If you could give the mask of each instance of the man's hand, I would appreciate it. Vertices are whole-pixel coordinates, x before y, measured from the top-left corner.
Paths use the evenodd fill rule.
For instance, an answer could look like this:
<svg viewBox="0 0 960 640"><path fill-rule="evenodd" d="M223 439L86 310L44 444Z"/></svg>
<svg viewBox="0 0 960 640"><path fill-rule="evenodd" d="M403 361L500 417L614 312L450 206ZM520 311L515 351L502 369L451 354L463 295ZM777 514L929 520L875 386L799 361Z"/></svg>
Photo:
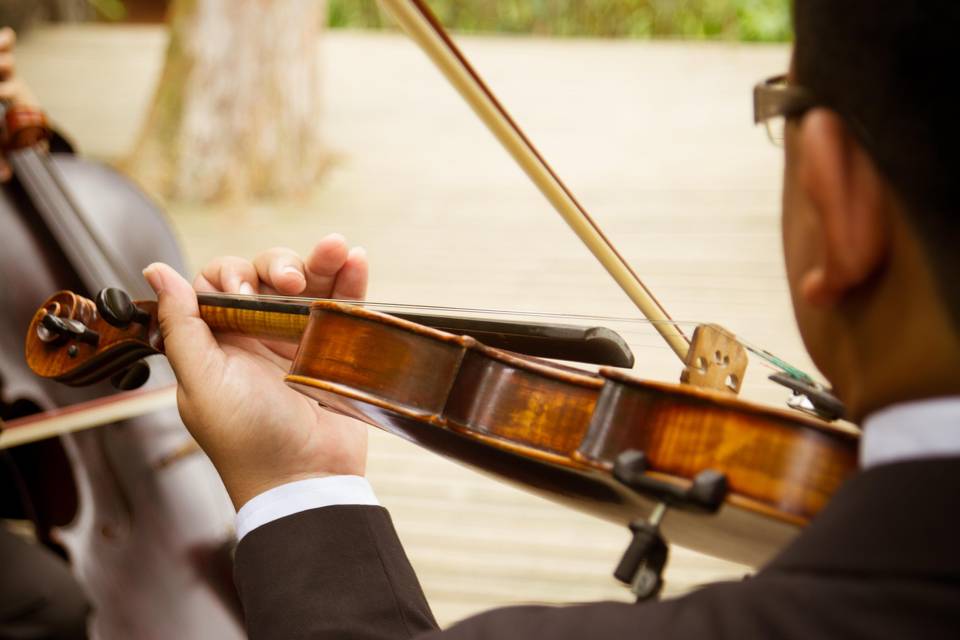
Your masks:
<svg viewBox="0 0 960 640"><path fill-rule="evenodd" d="M10 27L3 27L0 31L0 99L16 104L36 106L37 102L29 88L17 77L16 70L14 52L16 41L16 34Z"/></svg>
<svg viewBox="0 0 960 640"><path fill-rule="evenodd" d="M36 106L37 102L29 88L16 76L15 67L14 51L16 40L16 33L7 26L0 30L0 100L12 104ZM6 182L11 176L11 169L1 154L0 156L0 182Z"/></svg>
<svg viewBox="0 0 960 640"><path fill-rule="evenodd" d="M261 492L292 481L337 474L364 475L367 434L364 424L323 410L315 402L288 387L282 380L288 371L293 349L279 350L254 339L231 336L215 337L199 316L196 293L184 279L166 264L153 263L143 273L159 299L159 319L167 356L178 378L178 406L185 424L214 463L237 509ZM197 291L221 291L229 293L269 293L362 300L366 289L368 266L365 252L360 247L349 250L343 237L335 234L320 240L304 261L290 249L270 249L251 261L233 257L219 258L208 264L194 283Z"/></svg>

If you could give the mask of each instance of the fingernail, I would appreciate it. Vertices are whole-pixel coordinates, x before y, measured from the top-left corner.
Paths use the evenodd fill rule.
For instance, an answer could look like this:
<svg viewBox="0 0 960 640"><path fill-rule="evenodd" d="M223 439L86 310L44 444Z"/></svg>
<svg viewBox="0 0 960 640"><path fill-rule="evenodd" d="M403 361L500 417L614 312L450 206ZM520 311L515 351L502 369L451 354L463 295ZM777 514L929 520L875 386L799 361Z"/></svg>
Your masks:
<svg viewBox="0 0 960 640"><path fill-rule="evenodd" d="M157 295L161 294L162 288L162 278L159 272L158 263L151 263L142 271L142 275Z"/></svg>
<svg viewBox="0 0 960 640"><path fill-rule="evenodd" d="M348 258L352 257L353 258L361 258L366 257L367 253L365 248L361 246L356 246L349 251Z"/></svg>
<svg viewBox="0 0 960 640"><path fill-rule="evenodd" d="M335 240L346 244L346 237L340 233L335 232L327 235L323 240Z"/></svg>
<svg viewBox="0 0 960 640"><path fill-rule="evenodd" d="M301 270L294 266L289 265L281 269L281 274L292 274L302 278L303 276Z"/></svg>
<svg viewBox="0 0 960 640"><path fill-rule="evenodd" d="M255 295L255 292L252 286L247 282L242 282L239 287L239 293L245 295Z"/></svg>

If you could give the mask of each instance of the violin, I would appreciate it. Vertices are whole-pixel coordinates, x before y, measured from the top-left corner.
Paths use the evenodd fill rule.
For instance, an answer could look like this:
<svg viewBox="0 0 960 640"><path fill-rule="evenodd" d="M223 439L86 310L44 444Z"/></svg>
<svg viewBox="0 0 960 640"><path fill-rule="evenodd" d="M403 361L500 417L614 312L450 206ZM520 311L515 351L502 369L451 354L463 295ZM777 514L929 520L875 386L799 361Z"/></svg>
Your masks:
<svg viewBox="0 0 960 640"><path fill-rule="evenodd" d="M0 451L22 478L24 510L35 520L37 539L65 554L94 608L89 628L96 637L243 637L230 573L231 507L211 465L202 455L178 454L194 443L174 412L172 374L163 362L136 365L133 377L117 383L126 390L144 382L148 371L152 380L141 391L121 393L108 383L76 389L32 376L23 359L21 335L50 288L95 292L104 286L119 285L145 293L140 271L149 261L163 260L182 270L184 261L161 211L131 182L104 165L50 149L51 131L42 113L31 107L1 104L2 151L15 177L0 190L0 232L5 242L0 256L2 323L0 334L0 420Z"/></svg>
<svg viewBox="0 0 960 640"><path fill-rule="evenodd" d="M356 303L200 293L200 316L216 331L298 344L298 349L285 381L325 407L393 433L429 449L583 511L623 524L648 516L677 544L756 567L767 560L805 526L856 467L857 435L815 416L750 403L738 398L748 360L747 350L731 333L712 325L700 325L690 339L682 332L523 133L421 0L380 0L399 25L413 37L652 324L681 361L680 383L650 381L606 365L596 371L544 360L517 341L494 344L466 329L448 319L398 317ZM36 374L70 384L87 384L122 372L143 357L163 352L154 302L109 289L90 299L62 290L39 307L27 333L26 358ZM787 385L816 413L833 418L840 412L834 398L804 375L776 360Z"/></svg>
<svg viewBox="0 0 960 640"><path fill-rule="evenodd" d="M812 417L746 402L727 392L645 380L615 368L601 367L598 374L488 346L470 336L454 334L352 304L326 300L277 302L266 296L199 294L200 314L214 332L299 344L286 382L330 410L361 420L472 467L536 491L571 507L624 524L652 508L650 492L630 487L615 471L624 453L643 451L646 475L658 483L659 498L691 483L706 468L725 476L724 502L706 532L700 517L683 510L672 511L663 528L674 542L706 553L753 565L764 561L815 515L856 466L856 436ZM119 290L105 290L93 301L65 291L54 295L38 310L27 334L26 359L37 375L75 385L90 384L116 374L143 357L164 352L153 301L133 301Z"/></svg>

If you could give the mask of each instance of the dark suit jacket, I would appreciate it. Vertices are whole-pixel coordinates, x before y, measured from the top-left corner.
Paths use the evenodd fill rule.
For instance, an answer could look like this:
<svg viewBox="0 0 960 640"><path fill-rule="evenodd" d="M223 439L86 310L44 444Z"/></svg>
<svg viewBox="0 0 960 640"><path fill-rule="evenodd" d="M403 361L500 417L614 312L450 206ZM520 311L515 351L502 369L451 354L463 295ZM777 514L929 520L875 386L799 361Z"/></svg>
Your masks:
<svg viewBox="0 0 960 640"><path fill-rule="evenodd" d="M236 576L251 638L446 638L462 640L485 638L607 638L621 640L628 638L782 638L786 639L857 638L871 639L960 638L960 458L887 464L855 475L834 497L828 506L789 548L749 580L707 586L681 598L652 604L601 603L564 607L517 607L491 611L460 623L440 633L384 508L351 506L328 507L296 514L256 529L245 537L237 549Z"/></svg>

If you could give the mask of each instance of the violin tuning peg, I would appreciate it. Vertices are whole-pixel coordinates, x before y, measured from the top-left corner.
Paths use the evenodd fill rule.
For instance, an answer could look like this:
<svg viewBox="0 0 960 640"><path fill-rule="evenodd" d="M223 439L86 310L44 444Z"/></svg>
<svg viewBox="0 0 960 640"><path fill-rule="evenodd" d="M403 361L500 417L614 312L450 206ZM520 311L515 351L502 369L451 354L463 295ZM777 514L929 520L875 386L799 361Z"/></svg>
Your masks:
<svg viewBox="0 0 960 640"><path fill-rule="evenodd" d="M71 338L95 347L99 344L99 334L78 320L63 318L50 314L45 314L38 328L38 337L44 342L52 343Z"/></svg>
<svg viewBox="0 0 960 640"><path fill-rule="evenodd" d="M49 343L59 342L71 336L70 325L60 317L48 313L42 317L41 321L37 327L37 335L42 342Z"/></svg>
<svg viewBox="0 0 960 640"><path fill-rule="evenodd" d="M647 458L644 452L633 449L622 452L615 460L613 474L616 479L627 486L631 486L639 482L643 475L647 470L649 466Z"/></svg>
<svg viewBox="0 0 960 640"><path fill-rule="evenodd" d="M150 373L150 368L144 361L139 361L113 375L110 380L112 385L117 389L125 391L139 388L148 380Z"/></svg>
<svg viewBox="0 0 960 640"><path fill-rule="evenodd" d="M149 319L149 315L137 307L126 292L117 288L104 288L96 295L95 300L97 310L107 323L119 328L124 328L133 322L143 322Z"/></svg>
<svg viewBox="0 0 960 640"><path fill-rule="evenodd" d="M716 512L722 505L728 492L728 483L726 475L713 469L706 469L697 475L688 491L688 499L690 503L697 506L710 513Z"/></svg>

